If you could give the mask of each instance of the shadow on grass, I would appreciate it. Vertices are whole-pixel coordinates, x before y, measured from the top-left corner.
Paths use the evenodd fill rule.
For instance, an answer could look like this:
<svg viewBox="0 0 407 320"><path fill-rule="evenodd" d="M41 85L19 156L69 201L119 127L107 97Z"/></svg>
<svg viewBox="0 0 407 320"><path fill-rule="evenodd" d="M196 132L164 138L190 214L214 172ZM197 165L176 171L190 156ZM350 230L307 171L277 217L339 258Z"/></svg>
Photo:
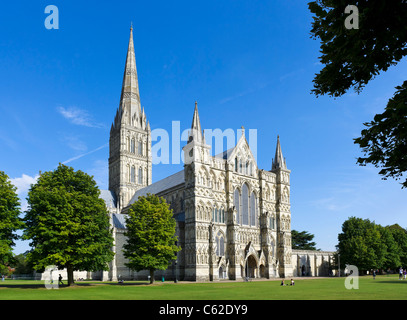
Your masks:
<svg viewBox="0 0 407 320"><path fill-rule="evenodd" d="M2 288L19 289L35 289L44 288L44 284L1 284L0 287L0 291Z"/></svg>
<svg viewBox="0 0 407 320"><path fill-rule="evenodd" d="M102 285L119 286L131 286L146 285L150 285L150 282L131 282L131 281L129 282L120 283L114 282L107 282L93 283L90 285Z"/></svg>
<svg viewBox="0 0 407 320"><path fill-rule="evenodd" d="M65 284L61 285L59 285L59 288L66 288L83 287L100 286L104 285L111 286L133 286L146 285L150 285L150 283L148 282L126 282L122 283L112 282L75 282L74 286L69 286ZM45 282L32 284L30 283L11 283L12 279L10 282L8 280L5 284L1 283L0 286L0 291L2 288L17 289L41 289L45 288Z"/></svg>
<svg viewBox="0 0 407 320"><path fill-rule="evenodd" d="M399 280L379 280L378 282L382 283L397 284L403 284L407 285L407 281Z"/></svg>

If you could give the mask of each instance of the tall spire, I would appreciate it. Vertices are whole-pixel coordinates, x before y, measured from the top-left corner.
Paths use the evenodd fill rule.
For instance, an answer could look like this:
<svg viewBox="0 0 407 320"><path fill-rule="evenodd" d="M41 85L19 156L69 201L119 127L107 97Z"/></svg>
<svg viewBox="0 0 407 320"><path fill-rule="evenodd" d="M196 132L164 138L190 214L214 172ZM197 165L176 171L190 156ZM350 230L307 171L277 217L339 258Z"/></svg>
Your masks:
<svg viewBox="0 0 407 320"><path fill-rule="evenodd" d="M109 188L115 195L118 202L117 209L122 210L129 202L136 191L152 183L151 129L147 119L145 110L141 108L133 38L133 27L131 26L125 65L123 79L120 101L110 132L109 149Z"/></svg>
<svg viewBox="0 0 407 320"><path fill-rule="evenodd" d="M130 106L130 115L133 116L134 112L141 112L139 91L138 80L134 47L133 36L133 28L131 24L130 31L130 36L126 59L125 68L123 78L122 89L120 101L120 108L122 109L126 106Z"/></svg>
<svg viewBox="0 0 407 320"><path fill-rule="evenodd" d="M197 104L196 100L195 102L195 106L192 124L191 126L191 130L189 136L188 142L189 142L193 140L197 142L202 142L203 138L202 135L202 131L199 116Z"/></svg>
<svg viewBox="0 0 407 320"><path fill-rule="evenodd" d="M272 170L279 169L287 169L285 160L283 156L280 143L279 136L277 136L277 144L275 156L272 163Z"/></svg>

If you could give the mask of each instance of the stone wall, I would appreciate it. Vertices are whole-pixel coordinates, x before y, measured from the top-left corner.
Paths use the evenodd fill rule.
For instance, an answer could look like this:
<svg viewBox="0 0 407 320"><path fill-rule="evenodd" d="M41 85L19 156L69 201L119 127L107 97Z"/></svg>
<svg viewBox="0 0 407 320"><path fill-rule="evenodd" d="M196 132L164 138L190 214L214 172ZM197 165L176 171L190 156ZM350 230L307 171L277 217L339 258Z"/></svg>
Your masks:
<svg viewBox="0 0 407 320"><path fill-rule="evenodd" d="M333 256L335 252L328 251L300 250L292 250L292 261L293 275L294 277L311 276L328 276L332 275L333 260Z"/></svg>

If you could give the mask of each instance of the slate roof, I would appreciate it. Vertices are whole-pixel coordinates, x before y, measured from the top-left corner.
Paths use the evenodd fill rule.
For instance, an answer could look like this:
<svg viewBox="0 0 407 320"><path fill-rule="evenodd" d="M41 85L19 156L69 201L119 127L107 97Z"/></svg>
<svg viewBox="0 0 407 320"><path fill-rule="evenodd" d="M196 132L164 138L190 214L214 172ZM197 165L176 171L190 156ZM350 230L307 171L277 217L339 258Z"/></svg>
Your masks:
<svg viewBox="0 0 407 320"><path fill-rule="evenodd" d="M118 229L126 229L126 214L122 214L114 213L113 215L112 213L112 218L114 227ZM185 222L185 212L181 212L173 215L174 219L179 222Z"/></svg>
<svg viewBox="0 0 407 320"><path fill-rule="evenodd" d="M109 190L100 190L100 198L102 198L105 202L107 207L114 208L118 207L117 206L116 198L113 192Z"/></svg>
<svg viewBox="0 0 407 320"><path fill-rule="evenodd" d="M119 214L115 213L112 215L113 223L114 227L118 229L126 229L126 225L125 214Z"/></svg>
<svg viewBox="0 0 407 320"><path fill-rule="evenodd" d="M228 160L233 151L234 151L235 147L233 147L231 148L216 155L215 154L215 158L220 158L226 160Z"/></svg>
<svg viewBox="0 0 407 320"><path fill-rule="evenodd" d="M184 175L184 170L182 170L178 172L154 183L135 192L135 193L130 201L128 205L130 205L137 201L140 196L146 196L147 194L148 193L153 194L157 194L161 192L181 184L185 182Z"/></svg>

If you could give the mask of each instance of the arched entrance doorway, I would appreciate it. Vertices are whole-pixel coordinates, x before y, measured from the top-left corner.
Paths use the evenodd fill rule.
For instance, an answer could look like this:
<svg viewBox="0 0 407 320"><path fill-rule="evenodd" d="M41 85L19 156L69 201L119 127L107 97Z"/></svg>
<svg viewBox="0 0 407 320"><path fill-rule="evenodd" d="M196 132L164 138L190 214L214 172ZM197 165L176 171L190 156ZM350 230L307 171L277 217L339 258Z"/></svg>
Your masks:
<svg viewBox="0 0 407 320"><path fill-rule="evenodd" d="M223 265L221 265L219 269L219 279L226 279L226 267Z"/></svg>
<svg viewBox="0 0 407 320"><path fill-rule="evenodd" d="M251 255L247 258L246 265L246 269L245 276L251 278L255 278L257 275L257 264L256 260L253 255Z"/></svg>
<svg viewBox="0 0 407 320"><path fill-rule="evenodd" d="M266 268L263 263L262 265L261 263L260 268L260 277L262 278L266 278L267 274L266 276Z"/></svg>

